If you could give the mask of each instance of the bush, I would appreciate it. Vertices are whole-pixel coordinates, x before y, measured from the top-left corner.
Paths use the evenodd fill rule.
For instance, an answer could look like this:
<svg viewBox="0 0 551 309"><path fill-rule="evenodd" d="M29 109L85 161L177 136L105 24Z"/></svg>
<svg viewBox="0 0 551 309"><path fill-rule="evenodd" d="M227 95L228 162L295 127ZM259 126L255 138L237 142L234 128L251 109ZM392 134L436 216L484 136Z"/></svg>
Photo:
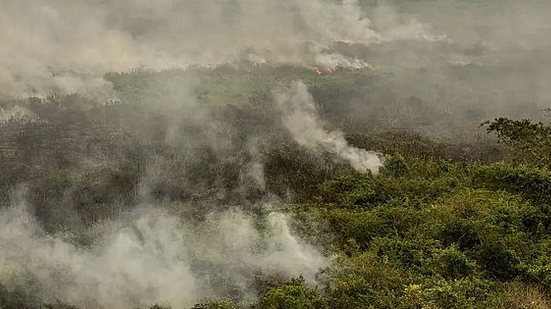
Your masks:
<svg viewBox="0 0 551 309"><path fill-rule="evenodd" d="M471 277L457 280L445 280L443 279L429 280L423 284L413 284L406 287L404 295L401 299L399 308L447 308L451 309L456 308L487 308L486 303L493 288L491 282Z"/></svg>
<svg viewBox="0 0 551 309"><path fill-rule="evenodd" d="M377 256L381 261L385 261L402 267L403 271L421 271L426 260L430 258L432 250L439 247L439 243L432 240L420 239L414 239L416 240L393 237L379 237L374 239L370 245L368 250Z"/></svg>
<svg viewBox="0 0 551 309"><path fill-rule="evenodd" d="M303 280L295 280L290 283L273 288L267 291L260 299L256 308L277 309L310 309L325 308L324 299L319 293L303 285Z"/></svg>
<svg viewBox="0 0 551 309"><path fill-rule="evenodd" d="M407 279L402 270L391 263L379 260L376 256L371 253L363 253L346 260L339 261L341 273L333 284L334 288L330 294L329 308L394 308L398 305L398 301Z"/></svg>
<svg viewBox="0 0 551 309"><path fill-rule="evenodd" d="M514 166L504 163L498 163L480 167L477 171L478 179L481 185L496 190L506 190L510 192L518 193L533 201L545 203L551 201L551 171L545 169L526 166L527 165Z"/></svg>
<svg viewBox="0 0 551 309"><path fill-rule="evenodd" d="M459 164L455 164L445 160L430 160L412 159L406 160L400 155L394 155L388 159L389 163L382 168L380 174L376 176L353 173L347 174L327 182L321 186L319 200L323 203L329 203L341 208L359 208L368 209L395 199L408 200L413 203L419 204L427 202L462 188L470 184L470 179L466 169L462 168Z"/></svg>
<svg viewBox="0 0 551 309"><path fill-rule="evenodd" d="M434 255L428 264L430 270L448 280L461 279L475 274L476 270L476 264L472 261L461 251L457 245L452 246L444 249L439 249L435 251Z"/></svg>
<svg viewBox="0 0 551 309"><path fill-rule="evenodd" d="M551 126L540 123L534 123L526 119L518 121L505 118L496 118L492 123L487 122L488 126L487 130L496 134L500 142L504 143L514 151L516 155L516 160L522 162L535 166L544 167L551 167L551 159L549 155L551 152Z"/></svg>
<svg viewBox="0 0 551 309"><path fill-rule="evenodd" d="M352 238L362 249L366 249L373 238L380 237L405 236L421 220L419 212L414 209L403 207L394 207L387 205L382 205L370 211L351 211L339 209L334 209L328 210L325 214L333 232L339 237L340 243L344 243Z"/></svg>

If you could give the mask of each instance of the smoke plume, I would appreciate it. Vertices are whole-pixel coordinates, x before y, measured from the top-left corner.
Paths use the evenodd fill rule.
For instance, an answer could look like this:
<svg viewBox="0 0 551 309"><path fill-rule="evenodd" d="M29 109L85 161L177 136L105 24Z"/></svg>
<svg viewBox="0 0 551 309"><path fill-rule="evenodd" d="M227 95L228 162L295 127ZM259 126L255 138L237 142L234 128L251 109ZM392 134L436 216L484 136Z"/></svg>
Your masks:
<svg viewBox="0 0 551 309"><path fill-rule="evenodd" d="M377 153L363 149L350 146L344 137L343 132L338 130L332 131L328 131L323 128L323 122L319 119L314 101L306 86L303 82L295 82L287 91L274 93L275 100L282 113L282 120L284 125L290 132L296 142L303 146L313 150L322 150L336 155L349 162L352 167L356 170L363 173L369 171L377 173L382 164L382 159Z"/></svg>

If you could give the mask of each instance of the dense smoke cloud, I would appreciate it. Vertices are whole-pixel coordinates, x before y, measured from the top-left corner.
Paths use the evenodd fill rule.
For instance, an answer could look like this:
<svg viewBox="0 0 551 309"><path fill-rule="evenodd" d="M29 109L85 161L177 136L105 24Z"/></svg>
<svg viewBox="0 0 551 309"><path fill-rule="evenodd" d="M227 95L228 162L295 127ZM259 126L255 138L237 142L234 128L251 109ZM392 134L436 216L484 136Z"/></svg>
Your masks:
<svg viewBox="0 0 551 309"><path fill-rule="evenodd" d="M339 66L360 68L367 66L395 74L391 88L385 88L384 93L395 91L420 98L430 105L449 105L448 111L505 107L512 112L518 111L518 104L530 104L537 107L547 104L551 97L547 85L550 80L550 5L548 1L532 0L521 3L514 1L383 1L350 1L298 0L275 1L266 0L188 1L183 0L145 1L61 1L1 0L0 25L4 30L0 36L0 94L15 96L43 95L57 92L84 93L98 97L114 97L110 84L101 77L107 71L123 71L142 66L154 69L235 63L246 61L257 63L287 63L310 66L319 65L331 68ZM409 71L416 69L427 70L423 72Z"/></svg>
<svg viewBox="0 0 551 309"><path fill-rule="evenodd" d="M541 108L550 106L551 96L548 85L551 81L551 45L550 2L541 0L515 1L361 1L298 0L275 1L266 0L188 1L184 0L144 1L61 1L1 0L0 25L4 30L0 36L0 95L20 97L58 93L78 93L103 100L117 96L110 83L101 77L108 71L126 71L138 67L154 69L185 68L194 65L210 66L224 64L256 63L291 64L310 67L316 65L330 70L337 67L370 68L376 73L387 74L380 83L367 86L360 100L342 103L350 114L368 114L392 125L412 109L421 114L425 113L424 107L433 108L431 120L420 119L412 127L430 135L456 131L496 116L497 112L514 117L537 117ZM411 97L423 105L411 104Z"/></svg>
<svg viewBox="0 0 551 309"><path fill-rule="evenodd" d="M395 23L382 34L377 32L356 1L292 0L281 1L261 0L194 1L184 0L142 1L94 1L48 0L39 2L28 0L1 0L0 25L4 30L0 36L0 93L4 95L42 95L52 91L88 93L102 92L109 94L109 85L100 76L107 71L124 71L139 67L158 69L199 65L214 65L247 61L255 63L289 63L309 66L313 65L357 67L368 65L365 61L344 56L329 49L336 42L373 44L400 39L435 39L426 27L417 22Z"/></svg>
<svg viewBox="0 0 551 309"><path fill-rule="evenodd" d="M349 162L352 167L361 173L369 171L377 173L382 164L382 160L377 153L350 146L346 140L342 131L329 131L323 128L323 123L319 118L314 101L305 84L301 82L295 82L291 88L286 91L275 93L275 100L281 110L283 123L293 136L294 140L301 145L313 150L322 150L336 155Z"/></svg>
<svg viewBox="0 0 551 309"><path fill-rule="evenodd" d="M261 229L255 224L253 218L237 209L230 209L220 214L212 214L203 222L194 224L184 221L162 209L144 206L138 209L126 220L106 222L95 229L95 243L85 248L73 245L64 235L52 235L45 233L29 212L25 201L18 201L14 205L0 210L0 283L10 290L22 289L29 294L29 302L33 299L49 303L63 302L84 307L125 308L140 307L157 303L168 303L178 308L188 307L207 298L225 297L231 293L240 293L243 301L251 300L255 298L254 273L269 276L280 275L286 277L303 275L309 284L316 281L316 274L324 265L325 261L321 253L292 234L284 214L270 213L265 219L266 225Z"/></svg>

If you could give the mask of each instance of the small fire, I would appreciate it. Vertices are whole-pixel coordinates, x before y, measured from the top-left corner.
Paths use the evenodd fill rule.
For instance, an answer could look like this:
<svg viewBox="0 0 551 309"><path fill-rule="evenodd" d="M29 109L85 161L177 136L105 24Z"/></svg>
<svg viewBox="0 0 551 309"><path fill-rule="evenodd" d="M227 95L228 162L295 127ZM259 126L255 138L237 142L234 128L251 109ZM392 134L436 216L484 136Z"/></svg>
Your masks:
<svg viewBox="0 0 551 309"><path fill-rule="evenodd" d="M314 66L314 68L313 69L315 74L320 75L328 75L333 73L333 71L332 69L320 66Z"/></svg>

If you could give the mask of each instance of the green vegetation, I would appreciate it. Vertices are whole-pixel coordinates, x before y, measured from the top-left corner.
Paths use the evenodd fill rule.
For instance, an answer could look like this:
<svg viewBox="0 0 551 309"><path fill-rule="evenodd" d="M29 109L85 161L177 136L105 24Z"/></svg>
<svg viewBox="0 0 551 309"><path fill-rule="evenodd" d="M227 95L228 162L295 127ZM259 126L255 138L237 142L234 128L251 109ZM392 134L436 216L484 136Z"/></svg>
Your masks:
<svg viewBox="0 0 551 309"><path fill-rule="evenodd" d="M332 263L321 272L317 286L298 278L285 282L268 278L259 279L257 303L243 304L238 296L196 304L195 309L271 308L551 308L551 128L546 124L500 118L486 124L490 133L496 133L500 145L490 141L468 144L469 150L460 151L457 144L432 141L406 129L373 131L356 123L345 132L353 145L386 153L385 167L377 175L357 173L343 163L323 154L311 153L285 138L285 132L275 130L266 116L271 113L255 103L268 104L272 87L293 79L305 79L316 99L321 98L322 110L330 113L331 103L349 97L358 84L364 84L368 74L360 71L337 72L334 76L316 76L302 67L262 68L246 73L223 67L214 74L206 71L194 76L199 85L194 91L202 105L229 99L219 113L230 128L240 127L257 134L274 131L259 148L264 166L265 188L241 185L241 167L252 160L244 149L247 136L222 136L231 139L236 153L223 159L202 144L191 150L176 144L157 142L167 140L159 128L168 118L164 113L144 115L138 107L151 100L158 102L174 98L164 96L189 78L180 72L111 74L107 77L121 94L121 103L102 107L77 96L56 97L18 102L43 119L42 123L3 124L5 140L13 141L16 156L4 150L0 188L6 197L13 183L25 183L36 213L47 231L75 232L79 245L88 245L90 235L79 232L83 227L114 217L124 209L133 207L140 194L141 175L154 159L158 176L150 179L150 199L167 203L188 203L187 216L200 219L206 213L224 205L246 201L252 206L268 192L284 199L295 231L324 250ZM0 307L27 307L20 300L30 296L0 285ZM94 162L106 156L110 160L99 168ZM72 128L80 133L75 137L59 128ZM78 221L71 221L68 209L78 214ZM44 308L73 308L66 305L51 304ZM78 146L69 142L78 137ZM40 157L25 156L38 152ZM4 102L5 108L16 103ZM150 308L166 308L160 304ZM249 102L248 108L239 104ZM337 88L340 92L330 95Z"/></svg>
<svg viewBox="0 0 551 309"><path fill-rule="evenodd" d="M300 278L268 289L261 296L254 308L548 308L551 304L551 213L551 172L536 161L482 163L453 161L445 158L405 156L397 152L386 159L386 165L378 175L360 174L350 171L331 179L321 182L305 202L290 206L288 211L294 214L298 230L322 244L335 255L333 262L326 271L327 281L316 287L308 286ZM325 229L321 230L311 222L325 222Z"/></svg>
<svg viewBox="0 0 551 309"><path fill-rule="evenodd" d="M515 122L503 119L498 119L490 124L490 131L497 131L503 123L524 127L517 130L538 130L536 142L519 144L510 141L514 133L500 131L499 137L511 147L511 161L482 164L478 161L465 162L434 157L405 156L398 152L387 158L386 165L379 175L366 175L350 172L322 183L308 205L295 205L291 211L301 213L297 218L313 216L328 224L333 237L326 245L339 252L330 281L325 287L314 290L286 285L268 291L260 308L265 306L267 297L270 301L268 308L548 308L550 304L551 244L551 173L545 160L551 152L545 141L551 138L549 127L527 121Z"/></svg>

